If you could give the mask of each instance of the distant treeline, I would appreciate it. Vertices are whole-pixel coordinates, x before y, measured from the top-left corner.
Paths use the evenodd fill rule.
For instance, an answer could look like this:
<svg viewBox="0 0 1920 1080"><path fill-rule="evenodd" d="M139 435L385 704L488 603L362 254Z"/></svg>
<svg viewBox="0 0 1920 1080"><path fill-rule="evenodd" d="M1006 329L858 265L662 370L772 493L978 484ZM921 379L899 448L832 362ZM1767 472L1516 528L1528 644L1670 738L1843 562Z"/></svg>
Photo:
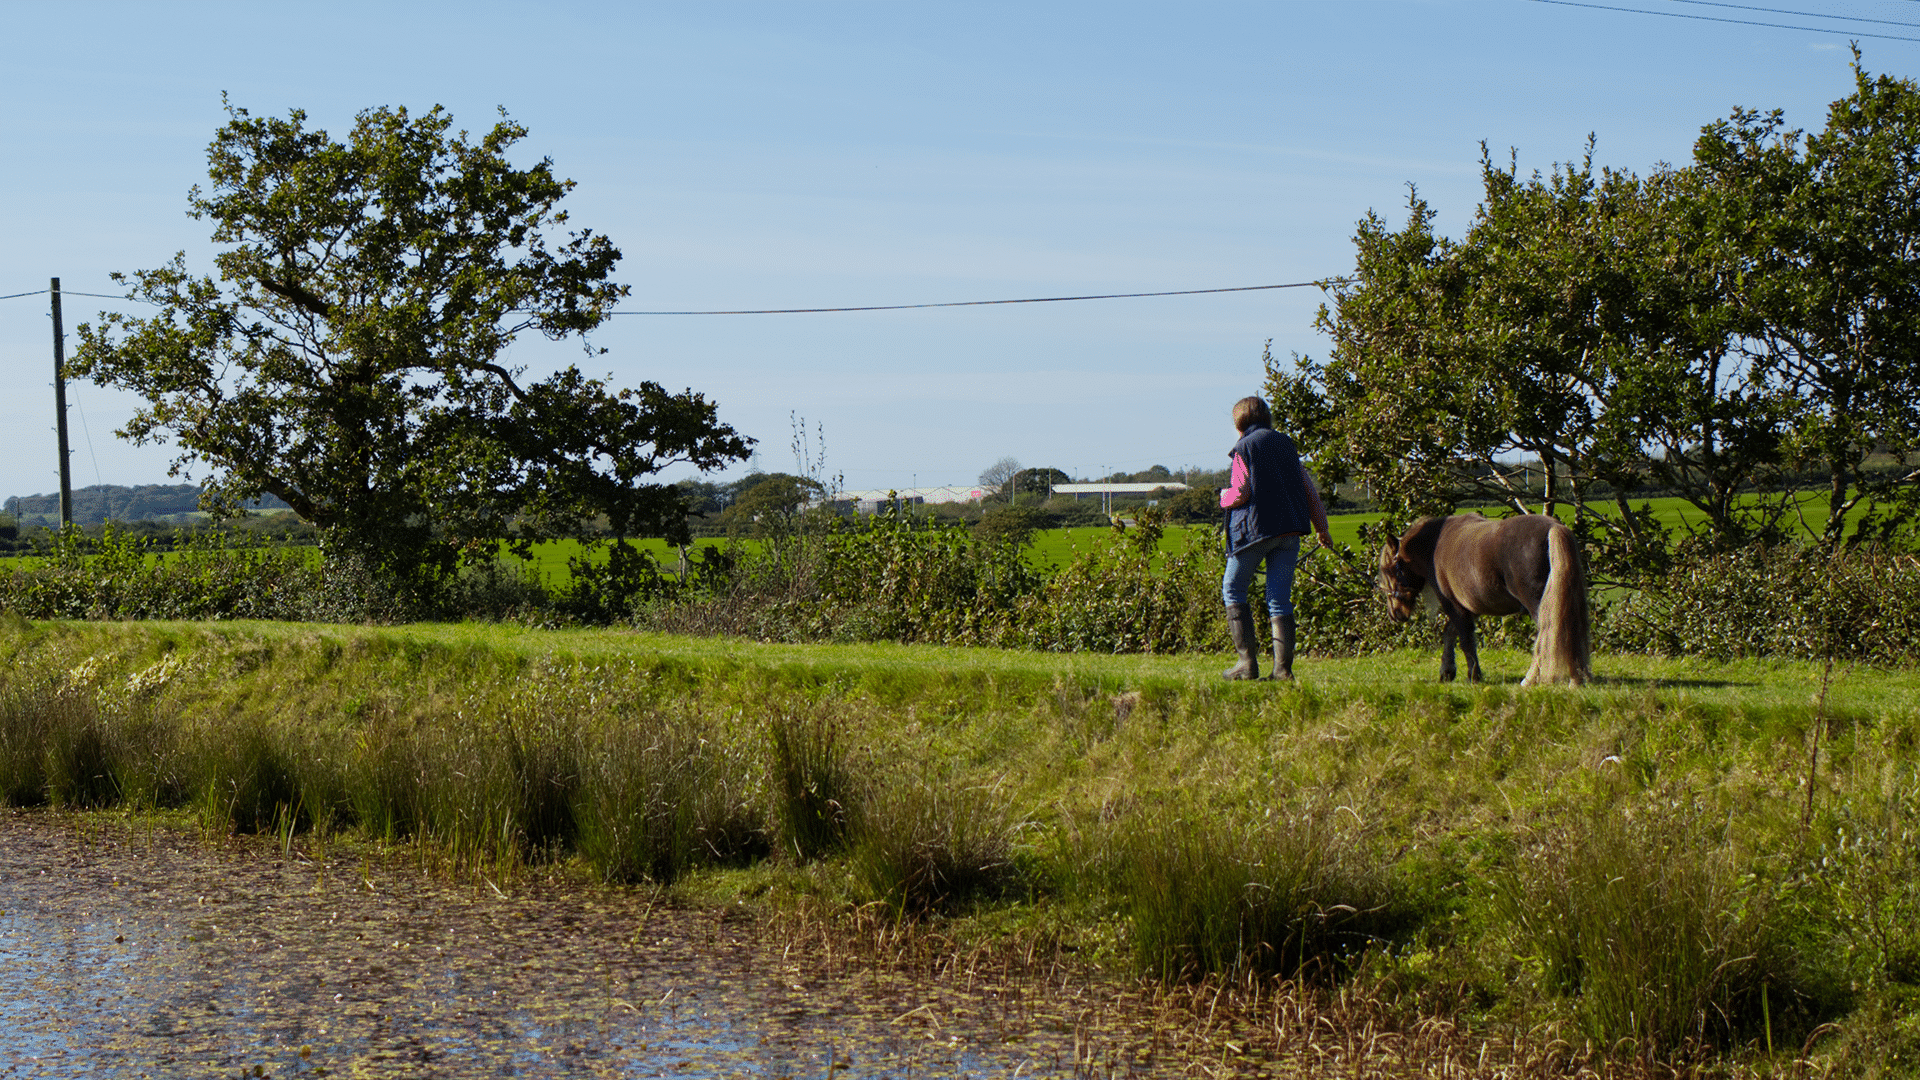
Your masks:
<svg viewBox="0 0 1920 1080"><path fill-rule="evenodd" d="M174 485L96 485L73 490L73 519L76 524L97 525L109 519L122 522L170 519L198 512L201 487L191 484ZM6 500L4 510L21 526L59 524L59 497L56 493L13 497ZM286 503L272 496L266 496L251 506L255 509L289 509Z"/></svg>

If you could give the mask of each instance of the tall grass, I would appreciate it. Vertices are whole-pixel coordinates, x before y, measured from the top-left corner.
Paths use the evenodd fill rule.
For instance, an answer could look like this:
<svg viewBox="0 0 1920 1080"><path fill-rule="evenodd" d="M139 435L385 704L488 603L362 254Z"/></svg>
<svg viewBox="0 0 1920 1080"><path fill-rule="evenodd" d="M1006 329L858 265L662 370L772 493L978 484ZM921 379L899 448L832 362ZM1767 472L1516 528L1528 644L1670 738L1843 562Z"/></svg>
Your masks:
<svg viewBox="0 0 1920 1080"><path fill-rule="evenodd" d="M1012 925L1025 941L1059 941L1086 961L1172 980L1304 978L1339 991L1384 986L1472 1021L1535 1028L1650 1061L1801 1045L1808 1032L1857 1049L1896 1044L1920 965L1920 831L1913 824L1920 677L1876 669L1840 670L1819 714L1808 704L1821 670L1803 665L1598 658L1599 682L1577 690L1432 686L1429 658L1409 654L1303 664L1297 686L1224 686L1207 659L1064 655L898 646L798 647L601 632L546 633L471 624L400 629L14 622L0 626L0 795L7 803L190 808L219 830L342 831L413 845L453 872L567 865L607 882L643 881L870 915L897 927L930 918L955 935ZM1521 656L1488 653L1489 673L1524 670Z"/></svg>
<svg viewBox="0 0 1920 1080"><path fill-rule="evenodd" d="M607 688L552 674L499 688L438 719L401 709L391 698L369 708L356 696L345 715L298 716L267 705L181 716L181 664L169 657L123 677L93 659L65 671L55 664L18 664L0 684L0 795L12 805L27 805L195 807L215 829L254 832L357 827L377 838L422 842L455 865L512 865L580 854L608 881L672 881L694 864L732 861L766 848L766 827L752 806L750 767L704 724L681 722L633 699L603 703L593 691Z"/></svg>
<svg viewBox="0 0 1920 1080"><path fill-rule="evenodd" d="M1104 858L1112 862L1131 920L1134 952L1141 967L1162 978L1189 978L1219 972L1335 977L1374 946L1388 944L1412 922L1408 901L1396 890L1383 861L1335 814L1312 808L1288 814L1278 810L1255 816L1153 812L1131 815L1110 826Z"/></svg>
<svg viewBox="0 0 1920 1080"><path fill-rule="evenodd" d="M970 903L1020 892L1024 884L1013 846L1020 826L1004 792L959 778L922 775L897 777L876 787L861 810L849 861L866 894L904 917L956 912Z"/></svg>
<svg viewBox="0 0 1920 1080"><path fill-rule="evenodd" d="M1550 989L1572 998L1583 1033L1607 1047L1623 1047L1656 1061L1687 1052L1730 1047L1753 1035L1785 1039L1806 1032L1808 1007L1819 988L1803 984L1779 910L1764 881L1737 857L1726 827L1693 813L1653 810L1650 814L1616 804L1545 830L1507 878L1500 893L1520 951L1537 959Z"/></svg>
<svg viewBox="0 0 1920 1080"><path fill-rule="evenodd" d="M29 670L0 683L0 797L14 805L47 805L80 808L114 805L152 806L178 803L184 784L171 725L152 711L146 691L166 678L173 666L167 660L134 674L124 685L105 681L100 664L86 661L65 670Z"/></svg>
<svg viewBox="0 0 1920 1080"><path fill-rule="evenodd" d="M10 680L0 695L0 794L9 804L26 806L72 802L82 805L96 805L114 794L105 780L109 767L98 711L91 696L43 677L30 682Z"/></svg>
<svg viewBox="0 0 1920 1080"><path fill-rule="evenodd" d="M811 860L842 851L848 840L862 798L845 755L838 722L831 710L804 706L779 709L769 716L767 726L773 766L772 784L775 794L781 846L798 860Z"/></svg>
<svg viewBox="0 0 1920 1080"><path fill-rule="evenodd" d="M718 743L656 711L614 718L596 728L582 761L583 776L573 808L580 852L605 880L623 882L646 880L670 884L698 865L733 865L765 857L770 850L769 827L760 807L753 764L743 746Z"/></svg>

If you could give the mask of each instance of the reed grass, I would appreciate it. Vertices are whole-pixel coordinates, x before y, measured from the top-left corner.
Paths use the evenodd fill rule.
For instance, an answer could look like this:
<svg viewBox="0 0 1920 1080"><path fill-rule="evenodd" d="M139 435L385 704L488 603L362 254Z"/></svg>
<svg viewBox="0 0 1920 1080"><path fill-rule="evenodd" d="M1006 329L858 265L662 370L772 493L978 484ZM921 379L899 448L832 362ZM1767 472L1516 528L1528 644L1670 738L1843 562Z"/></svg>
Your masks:
<svg viewBox="0 0 1920 1080"><path fill-rule="evenodd" d="M1634 815L1629 807L1609 806L1548 830L1517 864L1501 893L1521 954L1537 958L1549 988L1573 1000L1582 1032L1599 1045L1624 1048L1658 1061L1693 1050L1737 1045L1752 1035L1770 1039L1775 1022L1782 1033L1810 1030L1809 1016L1832 1011L1831 989L1807 978L1794 962L1778 907L1763 881L1746 871L1723 822L1671 811Z"/></svg>
<svg viewBox="0 0 1920 1080"><path fill-rule="evenodd" d="M815 707L776 710L767 717L772 766L772 784L776 797L775 811L780 827L781 848L805 862L844 850L859 808L859 796L849 763L845 760L836 718L830 711Z"/></svg>
<svg viewBox="0 0 1920 1080"><path fill-rule="evenodd" d="M1103 857L1114 862L1131 923L1134 950L1139 967L1164 979L1191 978L1210 973L1307 974L1329 979L1343 972L1412 921L1380 860L1335 811L1309 807L1298 812L1235 815L1147 814L1123 818Z"/></svg>
<svg viewBox="0 0 1920 1080"><path fill-rule="evenodd" d="M1020 826L1003 792L959 777L921 774L877 784L861 808L849 858L853 872L869 896L902 917L955 912L975 902L1021 892L1022 873L1015 859L1015 842Z"/></svg>

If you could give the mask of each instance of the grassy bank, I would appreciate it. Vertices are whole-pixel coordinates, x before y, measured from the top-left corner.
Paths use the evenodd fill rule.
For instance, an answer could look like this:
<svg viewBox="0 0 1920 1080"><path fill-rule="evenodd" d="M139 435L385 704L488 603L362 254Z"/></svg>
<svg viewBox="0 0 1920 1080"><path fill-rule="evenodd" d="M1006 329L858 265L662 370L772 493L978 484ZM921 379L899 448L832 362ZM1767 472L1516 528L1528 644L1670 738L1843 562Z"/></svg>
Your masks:
<svg viewBox="0 0 1920 1080"><path fill-rule="evenodd" d="M1920 1041L1920 843L1915 827L1920 674L1778 662L1598 658L1599 684L1579 690L1518 690L1524 656L1491 651L1485 688L1437 686L1434 657L1407 653L1303 663L1300 686L1220 683L1221 657L1084 656L918 646L787 646L602 631L539 632L492 624L366 629L287 624L21 623L0 627L0 794L12 803L193 807L213 829L353 831L416 843L452 872L560 860L606 880L671 882L692 897L826 911L880 910L958 938L1044 940L1103 966L1165 978L1297 976L1367 992L1406 1016L1436 1015L1621 1055L1782 1066L1802 1051L1845 1072L1912 1072Z"/></svg>

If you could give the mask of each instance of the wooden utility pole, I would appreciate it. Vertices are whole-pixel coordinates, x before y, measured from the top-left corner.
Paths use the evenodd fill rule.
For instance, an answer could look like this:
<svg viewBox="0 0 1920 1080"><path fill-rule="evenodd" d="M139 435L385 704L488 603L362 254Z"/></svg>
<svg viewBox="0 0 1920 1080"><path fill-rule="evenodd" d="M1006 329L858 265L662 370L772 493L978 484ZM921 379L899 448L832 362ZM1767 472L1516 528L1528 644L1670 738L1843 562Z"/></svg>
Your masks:
<svg viewBox="0 0 1920 1080"><path fill-rule="evenodd" d="M60 499L59 503L62 528L72 524L72 494L70 473L66 399L64 377L64 338L61 305L60 278L52 277L50 286L53 342L55 399L57 420L56 426L59 462Z"/></svg>

